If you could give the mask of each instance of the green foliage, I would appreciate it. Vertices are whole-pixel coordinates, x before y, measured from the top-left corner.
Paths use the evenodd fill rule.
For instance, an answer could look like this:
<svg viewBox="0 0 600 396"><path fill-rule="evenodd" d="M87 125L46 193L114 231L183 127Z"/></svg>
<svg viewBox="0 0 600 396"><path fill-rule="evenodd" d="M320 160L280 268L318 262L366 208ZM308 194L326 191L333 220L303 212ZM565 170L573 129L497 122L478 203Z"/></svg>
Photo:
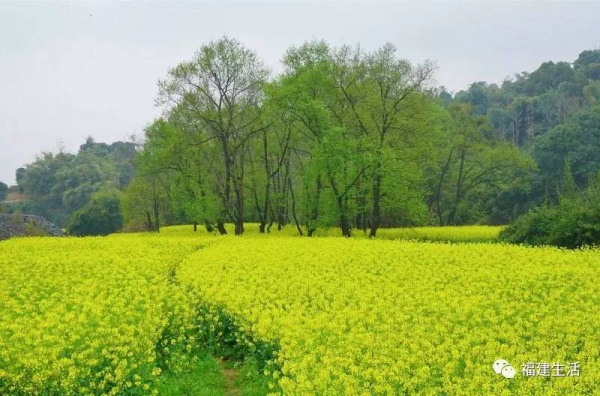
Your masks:
<svg viewBox="0 0 600 396"><path fill-rule="evenodd" d="M520 204L511 200L515 195L524 194L527 189L528 174L535 168L531 158L518 150L515 146L491 134L489 124L485 116L473 116L470 105L453 104L449 108L449 118L445 125L448 138L442 146L439 164L430 181L430 209L439 225L454 225L480 223L491 223L500 224L513 219L522 209Z"/></svg>
<svg viewBox="0 0 600 396"><path fill-rule="evenodd" d="M160 381L158 389L160 395L171 396L185 395L212 396L217 396L224 395L226 386L218 362L207 354L199 354L196 358L194 363L187 368L175 371L169 369L161 375Z"/></svg>
<svg viewBox="0 0 600 396"><path fill-rule="evenodd" d="M272 80L259 57L236 40L225 37L201 46L190 60L176 65L159 84L158 104L163 106L164 116L146 128L143 148L121 142L106 145L88 138L77 154L45 154L16 173L19 188L30 198L18 207L39 214L62 226L76 210L84 207L96 192L114 188L124 191L121 208L128 230L159 230L161 225L194 222L225 233L224 223L234 221L236 235L244 232L244 221L258 221L261 232L269 232L274 223L280 229L294 221L296 230L313 235L317 228L338 225L346 237L359 229L376 237L377 228L410 225L507 224L545 200L555 203L570 199L589 182L589 176L600 170L600 89L600 50L582 52L576 62L544 62L534 71L520 73L498 85L479 81L452 96L442 87L431 87L435 65L428 61L416 65L401 57L392 43L371 51L345 45L336 48L323 41L312 40L285 52L282 73ZM532 222L540 209L529 215ZM587 217L580 212L570 217Z"/></svg>
<svg viewBox="0 0 600 396"><path fill-rule="evenodd" d="M482 218L487 214L489 223L502 223L511 221L524 210L537 206L545 200L556 203L560 195L568 194L571 182L563 177L566 161L570 162L571 179L577 188L583 188L591 175L600 170L598 148L599 134L598 117L600 113L600 50L582 51L575 63L565 62L544 62L535 71L518 73L511 79L505 80L501 87L483 82L473 83L467 90L456 93L449 107L456 103L471 105L471 115L488 117L493 135L518 147L527 154L532 156L537 166L529 167L529 171L505 190L497 191L485 188L482 196L477 197L464 207L474 214L479 208ZM465 221L476 221L472 216Z"/></svg>
<svg viewBox="0 0 600 396"><path fill-rule="evenodd" d="M337 223L345 236L350 236L352 228L369 229L372 237L382 225L415 223L425 221L427 209L423 203L425 179L423 169L434 165L434 149L441 133L437 116L442 113L440 103L425 92L435 65L429 62L416 66L399 57L394 46L389 43L370 53L344 46L334 49L321 41L314 41L289 50L284 59L287 69L272 97L279 103L280 112L298 123L297 133L305 138L292 148L297 155L302 180L303 216L311 233L317 225Z"/></svg>
<svg viewBox="0 0 600 396"><path fill-rule="evenodd" d="M242 234L245 211L244 198L245 193L244 178L245 160L251 140L266 130L268 126L264 122L260 105L263 98L263 86L266 82L269 72L255 53L242 45L238 40L223 37L200 47L191 61L184 62L171 69L165 79L160 81L158 103L164 106L169 118L164 121L172 133L166 147L178 150L178 157L171 168L185 178L191 178L197 186L187 193L199 192L205 197L216 197L219 209L215 216L218 228L228 220L234 220L236 224L235 233ZM207 224L214 220L206 218Z"/></svg>
<svg viewBox="0 0 600 396"><path fill-rule="evenodd" d="M107 235L119 231L123 225L123 220L120 209L120 191L113 189L102 190L92 195L90 201L73 214L67 225L66 229L69 234L77 236L98 235Z"/></svg>
<svg viewBox="0 0 600 396"><path fill-rule="evenodd" d="M132 143L116 142L111 144L97 143L90 137L80 148L79 152L75 155L61 151L57 153L43 153L33 162L17 170L16 178L19 189L25 194L29 201L21 206L24 212L43 216L50 221L60 226L64 226L74 212L83 207L97 191L114 188L121 189L125 187L131 179L135 170L133 160L136 154L135 147Z"/></svg>
<svg viewBox="0 0 600 396"><path fill-rule="evenodd" d="M178 219L208 224L236 221L236 234L243 231L242 221L258 221L263 232L276 222L279 229L294 220L299 231L304 225L312 236L317 227L339 225L346 237L355 229L369 230L373 237L379 227L430 223L447 224L491 223L504 225L541 202L546 195L552 199L571 188L568 180L559 185L568 155L574 186L581 187L594 170L592 149L579 139L567 150L553 135L577 133L574 125L582 122L581 135L594 142L592 122L579 120L584 112L598 113L586 107L600 99L600 90L592 78L595 53L583 53L575 68L567 62L547 62L531 73L520 73L500 86L479 81L452 97L442 88L436 89L429 86L435 66L430 62L415 65L400 57L391 43L371 52L347 46L333 47L324 41L312 41L289 49L283 58L284 73L268 83L256 57L234 40L225 38L201 47L195 58L174 68L160 85L159 102L167 106L165 119L157 120L146 132L146 143L138 159L140 184L161 180L159 192L155 189L136 216L140 224L147 221L150 206L168 208L155 211L157 222L165 210ZM257 90L243 101L229 99L227 90L210 90L231 71L228 67L247 73ZM236 117L249 121L236 126Z"/></svg>
<svg viewBox="0 0 600 396"><path fill-rule="evenodd" d="M501 233L500 238L506 242L533 245L553 245L568 248L574 248L600 244L600 208L588 208L579 206L578 202L566 201L555 207L542 207L534 209L521 217Z"/></svg>
<svg viewBox="0 0 600 396"><path fill-rule="evenodd" d="M558 205L545 205L534 209L523 215L501 233L500 238L506 242L533 245L553 245L568 248L574 248L600 244L600 204L597 199L600 193L600 179L596 178L590 184L587 189L578 195L562 197Z"/></svg>
<svg viewBox="0 0 600 396"><path fill-rule="evenodd" d="M536 136L543 135L553 128L564 123L577 112L596 103L598 90L595 84L598 80L600 63L597 59L599 50L582 52L572 68L569 62L544 62L536 71L519 73L512 79L505 80L501 87L483 82L478 82L471 85L468 90L458 92L454 97L454 103L471 104L473 115L484 115L488 116L496 134L501 137L521 147L530 147Z"/></svg>
<svg viewBox="0 0 600 396"><path fill-rule="evenodd" d="M557 216L556 208L546 206L533 209L520 217L512 224L503 230L500 234L500 239L506 242L513 243L517 243L531 245L546 245L550 234L552 226Z"/></svg>
<svg viewBox="0 0 600 396"><path fill-rule="evenodd" d="M559 181L561 181L567 159L568 159L574 182L579 188L585 186L588 181L588 176L600 171L600 146L596 143L600 141L600 105L578 112L564 124L554 128L536 140L532 149L532 154L538 164L544 180L549 191L560 189Z"/></svg>

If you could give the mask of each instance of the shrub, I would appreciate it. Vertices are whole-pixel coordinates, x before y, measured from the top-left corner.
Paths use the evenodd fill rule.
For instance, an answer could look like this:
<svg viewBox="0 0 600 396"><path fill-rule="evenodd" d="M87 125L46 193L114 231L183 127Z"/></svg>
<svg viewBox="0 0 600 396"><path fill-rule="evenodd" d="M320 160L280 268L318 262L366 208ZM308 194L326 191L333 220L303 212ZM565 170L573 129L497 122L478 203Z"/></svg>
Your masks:
<svg viewBox="0 0 600 396"><path fill-rule="evenodd" d="M116 190L105 190L96 193L92 196L89 202L82 208L74 213L67 225L67 232L71 235L79 236L94 235L105 235L119 231L123 225L123 220L120 209L120 193Z"/></svg>
<svg viewBox="0 0 600 396"><path fill-rule="evenodd" d="M556 215L556 208L545 206L533 209L518 218L515 222L504 229L500 234L500 239L506 242L533 245L541 245L545 244L550 234L550 229Z"/></svg>
<svg viewBox="0 0 600 396"><path fill-rule="evenodd" d="M500 235L500 239L506 242L533 245L551 245L573 249L583 246L600 245L600 205L597 201L598 191L597 184L593 183L578 196L561 199L558 205L554 206L546 205L532 210L517 219L514 223L503 230Z"/></svg>

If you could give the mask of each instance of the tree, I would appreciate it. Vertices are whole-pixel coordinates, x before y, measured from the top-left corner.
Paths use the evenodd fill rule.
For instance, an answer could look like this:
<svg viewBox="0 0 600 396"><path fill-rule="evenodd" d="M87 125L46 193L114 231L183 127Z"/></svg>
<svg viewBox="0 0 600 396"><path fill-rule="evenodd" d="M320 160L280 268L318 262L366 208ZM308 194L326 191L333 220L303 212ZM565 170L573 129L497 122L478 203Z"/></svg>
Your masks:
<svg viewBox="0 0 600 396"><path fill-rule="evenodd" d="M120 209L120 192L115 189L108 189L97 192L93 195L88 203L87 203L80 209L73 214L68 223L66 229L69 234L77 236L98 235L107 235L119 231L123 225L123 220Z"/></svg>
<svg viewBox="0 0 600 396"><path fill-rule="evenodd" d="M580 72L585 79L598 80L600 79L600 48L595 50L587 50L580 53L577 60L573 64L575 70Z"/></svg>
<svg viewBox="0 0 600 396"><path fill-rule="evenodd" d="M471 108L474 115L484 115L488 113L490 101L488 97L488 86L486 82L481 81L481 82L472 83L467 91L461 91L456 94L456 101L462 103L469 104L472 106Z"/></svg>
<svg viewBox="0 0 600 396"><path fill-rule="evenodd" d="M512 224L501 232L500 237L505 242L534 245L553 245L568 248L577 248L583 246L597 246L600 242L600 206L598 202L598 196L600 192L600 179L597 175L589 178L588 185L585 189L577 193L569 190L574 187L569 185L569 169L568 161L565 170L565 180L568 188L566 194L562 194L557 203L553 205L548 203L529 211L520 217Z"/></svg>
<svg viewBox="0 0 600 396"><path fill-rule="evenodd" d="M411 164L415 164L421 154L420 149L428 145L426 133L434 129L425 128L417 122L412 122L411 117L419 118L420 111L427 107L427 102L422 100L423 92L431 78L435 67L430 61L417 66L397 57L395 47L391 44L387 44L370 54L362 54L359 49L353 50L346 46L339 50L336 57L335 82L341 98L347 110L346 123L353 130L362 150L369 151L362 156L369 160L359 159L360 166L356 169L365 174L367 181L371 203L369 220L371 237L375 237L382 220L382 204L385 196L393 193L394 186L407 186L410 173L402 170L412 169Z"/></svg>
<svg viewBox="0 0 600 396"><path fill-rule="evenodd" d="M580 53L577 60L573 63L575 68L584 67L590 64L596 63L600 63L600 49L596 49L594 50L585 50Z"/></svg>
<svg viewBox="0 0 600 396"><path fill-rule="evenodd" d="M226 37L202 46L191 61L182 63L169 71L168 77L160 82L158 103L167 107L167 113L176 112L182 121L186 123L196 138L194 144L200 148L208 147L215 161L209 164L214 172L213 187L220 200L220 207L217 228L221 233L225 233L224 222L232 219L235 223L235 234L239 235L243 233L244 211L245 158L250 140L268 127L261 123L261 111L260 104L263 98L262 88L268 76L268 72L254 52L245 48L238 41Z"/></svg>
<svg viewBox="0 0 600 396"><path fill-rule="evenodd" d="M22 167L21 167L16 170L15 174L15 178L17 183L17 187L19 192L22 193L24 192L23 185L23 178L24 180L26 170Z"/></svg>
<svg viewBox="0 0 600 396"><path fill-rule="evenodd" d="M471 108L467 105L454 105L449 108L451 118L447 126L448 140L439 168L430 204L431 211L436 214L439 225L455 225L475 222L485 215L486 210L482 207L485 201L484 197L492 192L497 195L519 184L519 180L527 174L522 171L532 168L532 162L513 145L496 139L489 133L490 127L485 116L471 116Z"/></svg>
<svg viewBox="0 0 600 396"><path fill-rule="evenodd" d="M324 131L332 126L326 106L331 97L332 86L331 73L332 62L329 46L323 41L314 41L288 50L283 59L285 69L284 73L270 91L268 99L292 133L291 137L290 164L288 168L288 183L294 206L296 196L293 192L292 180L300 180L303 221L306 225L308 237L313 235L320 220L320 212L325 181L325 176L317 153L322 142Z"/></svg>
<svg viewBox="0 0 600 396"><path fill-rule="evenodd" d="M600 105L592 108L583 110L577 113L564 124L558 126L536 139L532 148L532 154L538 164L547 191L551 194L555 194L560 188L559 184L563 177L565 164L568 159L573 179L577 187L582 188L588 183L589 177L600 170L600 119Z"/></svg>
<svg viewBox="0 0 600 396"><path fill-rule="evenodd" d="M263 108L271 127L261 132L257 139L253 139L248 146L248 161L250 182L247 187L251 194L251 201L259 221L259 233L268 232L275 221L279 231L288 221L289 210L288 203L291 186L289 182L291 169L291 157L293 128L293 122L284 116L283 112L280 112L274 100L276 88L270 88L265 102Z"/></svg>
<svg viewBox="0 0 600 396"><path fill-rule="evenodd" d="M290 120L298 137L293 139L291 152L295 162L295 168L301 172L304 211L309 236L313 234L319 222L327 223L336 217L343 235L352 236L351 228L369 229L373 237L381 225L383 216L400 212L406 215L415 209L397 205L408 197L422 202L422 195L418 194L421 174L418 166L427 155L431 134L435 129L430 121L434 119L428 109L440 107L433 96L423 91L433 71L433 64L414 65L396 57L395 48L389 44L370 54L349 47L331 48L323 41L313 41L288 50L284 58L285 71L271 97L279 104L281 118ZM395 199L400 191L403 199Z"/></svg>
<svg viewBox="0 0 600 396"><path fill-rule="evenodd" d="M477 82L453 97L443 89L430 87L435 66L430 62L415 65L399 57L393 45L388 44L371 52L348 46L333 48L324 41L312 41L289 49L283 58L283 73L272 81L267 81L268 73L256 55L235 40L224 38L201 47L192 60L176 66L159 85L158 103L166 112L146 130L146 142L138 154L136 179L125 199L134 219L152 229L175 220L202 223L225 234L224 222L234 222L236 235L243 233L244 221L258 221L260 232L269 232L276 222L278 230L293 221L300 234L314 235L318 227L338 225L344 236L351 236L356 228L375 237L380 227L421 224L431 220L443 225L479 222L505 223L542 200L544 188L528 153L544 148L542 137L573 119L577 112L598 102L594 54L587 54L572 68L568 62L547 62L531 73L523 72L499 85ZM112 146L98 144L89 139L80 151L111 152ZM571 158L573 178L577 185L578 155ZM145 199L133 199L133 192L145 195ZM555 168L562 172L564 163Z"/></svg>
<svg viewBox="0 0 600 396"><path fill-rule="evenodd" d="M589 106L594 106L600 103L600 78L599 81L591 81L585 86L583 90L583 94Z"/></svg>
<svg viewBox="0 0 600 396"><path fill-rule="evenodd" d="M69 169L75 157L73 154L62 152L57 153L43 153L37 157L35 161L25 166L23 171L19 172L17 180L19 187L30 200L30 207L36 211L32 213L43 216L50 221L58 225L64 225L68 219L71 212L63 205L63 195L64 191L56 188L56 176L59 171L63 169Z"/></svg>
<svg viewBox="0 0 600 396"><path fill-rule="evenodd" d="M148 231L159 232L161 225L172 225L174 221L173 199L170 193L170 186L167 172L152 174L138 174L125 190L121 199L121 208L123 219L127 229L134 230L144 229Z"/></svg>

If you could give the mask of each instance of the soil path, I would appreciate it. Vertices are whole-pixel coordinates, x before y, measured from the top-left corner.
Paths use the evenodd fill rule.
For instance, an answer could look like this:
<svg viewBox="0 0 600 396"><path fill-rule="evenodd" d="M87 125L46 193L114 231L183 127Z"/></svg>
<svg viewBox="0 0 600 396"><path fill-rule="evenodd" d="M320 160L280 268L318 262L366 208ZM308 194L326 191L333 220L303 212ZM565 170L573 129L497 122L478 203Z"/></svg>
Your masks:
<svg viewBox="0 0 600 396"><path fill-rule="evenodd" d="M241 390L236 384L237 379L239 376L239 370L224 367L223 362L221 362L223 376L225 380L226 389L225 390L225 395L230 396L241 396L242 394Z"/></svg>

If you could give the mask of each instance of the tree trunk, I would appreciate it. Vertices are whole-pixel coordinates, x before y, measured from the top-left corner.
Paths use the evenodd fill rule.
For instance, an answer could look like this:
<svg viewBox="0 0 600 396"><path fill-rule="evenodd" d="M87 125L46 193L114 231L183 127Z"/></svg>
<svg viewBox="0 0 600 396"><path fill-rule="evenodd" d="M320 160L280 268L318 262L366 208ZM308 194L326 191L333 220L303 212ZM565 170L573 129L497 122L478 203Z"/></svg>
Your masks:
<svg viewBox="0 0 600 396"><path fill-rule="evenodd" d="M311 238L316 230L316 224L318 219L319 209L319 202L322 185L321 177L319 176L317 177L316 186L315 199L313 205L308 224L308 228L307 235Z"/></svg>
<svg viewBox="0 0 600 396"><path fill-rule="evenodd" d="M205 227L208 233L211 233L215 230L214 229L211 223L207 220L205 220Z"/></svg>
<svg viewBox="0 0 600 396"><path fill-rule="evenodd" d="M224 222L220 221L218 221L216 225L218 231L220 235L224 235L228 233L227 232L224 225Z"/></svg>
<svg viewBox="0 0 600 396"><path fill-rule="evenodd" d="M221 144L222 153L225 175L222 187L221 204L222 202L221 218L217 223L217 229L221 235L227 234L223 221L231 219L231 193L232 175L233 159L230 154L228 145L229 139L226 133L221 132L219 136L219 140Z"/></svg>
<svg viewBox="0 0 600 396"><path fill-rule="evenodd" d="M292 201L292 215L296 226L300 236L303 236L303 232L298 220L296 212L296 204L295 197L293 191L291 178L288 178L288 181L290 189L290 193Z"/></svg>
<svg viewBox="0 0 600 396"><path fill-rule="evenodd" d="M289 157L283 166L284 172L283 176L280 171L277 175L279 189L279 193L277 201L278 214L277 217L277 227L279 231L290 221L288 191L289 193L291 189L291 184L289 184L290 178L290 162Z"/></svg>
<svg viewBox="0 0 600 396"><path fill-rule="evenodd" d="M449 215L447 220L446 225L456 225L456 216L459 204L462 199L462 192L464 177L464 168L466 153L466 149L463 143L463 147L461 149L461 154L460 161L458 178L456 188L456 192L454 201L452 209Z"/></svg>
<svg viewBox="0 0 600 396"><path fill-rule="evenodd" d="M329 178L331 187L335 197L336 197L336 202L339 213L339 225L341 229L342 235L345 237L351 237L350 224L347 211L347 199L343 198L347 195L340 193L331 172L329 172Z"/></svg>
<svg viewBox="0 0 600 396"><path fill-rule="evenodd" d="M358 186L357 201L357 206L358 212L355 217L356 228L362 230L365 234L367 229L366 208L366 192L360 187L362 186Z"/></svg>
<svg viewBox="0 0 600 396"><path fill-rule="evenodd" d="M244 231L243 223L244 221L243 182L241 176L237 180L235 188L236 203L235 218L235 235L242 235Z"/></svg>
<svg viewBox="0 0 600 396"><path fill-rule="evenodd" d="M260 233L265 233L265 228L267 223L268 213L270 206L270 184L268 181L266 189L265 194L264 208L261 215L259 211L260 220L260 224L259 229Z"/></svg>
<svg viewBox="0 0 600 396"><path fill-rule="evenodd" d="M340 226L342 234L345 237L351 237L351 229L348 217L345 210L343 210L343 211L340 215Z"/></svg>
<svg viewBox="0 0 600 396"><path fill-rule="evenodd" d="M160 230L159 203L158 199L155 197L153 201L154 201L154 218L155 232L159 232Z"/></svg>
<svg viewBox="0 0 600 396"><path fill-rule="evenodd" d="M243 220L240 218L236 218L235 227L235 235L239 236L243 234L244 230L243 225Z"/></svg>
<svg viewBox="0 0 600 396"><path fill-rule="evenodd" d="M149 211L146 211L147 217L147 221L146 225L149 232L153 231L153 224L150 213Z"/></svg>
<svg viewBox="0 0 600 396"><path fill-rule="evenodd" d="M381 224L381 209L380 205L381 197L381 175L376 174L374 179L373 186L373 206L371 222L370 227L369 238L375 238L377 231Z"/></svg>
<svg viewBox="0 0 600 396"><path fill-rule="evenodd" d="M265 233L265 229L268 215L268 212L270 208L270 191L272 174L270 165L268 159L268 141L267 136L265 133L263 136L263 145L264 167L266 178L266 182L264 200L264 204L262 210L259 209L260 222L259 229L259 233Z"/></svg>
<svg viewBox="0 0 600 396"><path fill-rule="evenodd" d="M436 190L436 210L439 222L439 226L443 226L443 218L441 205L442 195L442 189L443 185L446 175L449 170L454 150L454 148L452 148L449 155L444 167L442 170L438 184Z"/></svg>
<svg viewBox="0 0 600 396"><path fill-rule="evenodd" d="M254 191L254 195L255 207L256 208L259 219L259 232L261 233L265 233L265 229L267 217L267 209L265 206L264 212L260 205L258 195L255 187Z"/></svg>
<svg viewBox="0 0 600 396"><path fill-rule="evenodd" d="M193 225L193 231L196 232L197 232L198 226L198 222L194 222Z"/></svg>
<svg viewBox="0 0 600 396"><path fill-rule="evenodd" d="M267 233L270 233L270 230L274 223L274 218L275 218L272 207L269 209L270 213L270 220L268 225L266 229ZM280 229L279 230L280 232Z"/></svg>

